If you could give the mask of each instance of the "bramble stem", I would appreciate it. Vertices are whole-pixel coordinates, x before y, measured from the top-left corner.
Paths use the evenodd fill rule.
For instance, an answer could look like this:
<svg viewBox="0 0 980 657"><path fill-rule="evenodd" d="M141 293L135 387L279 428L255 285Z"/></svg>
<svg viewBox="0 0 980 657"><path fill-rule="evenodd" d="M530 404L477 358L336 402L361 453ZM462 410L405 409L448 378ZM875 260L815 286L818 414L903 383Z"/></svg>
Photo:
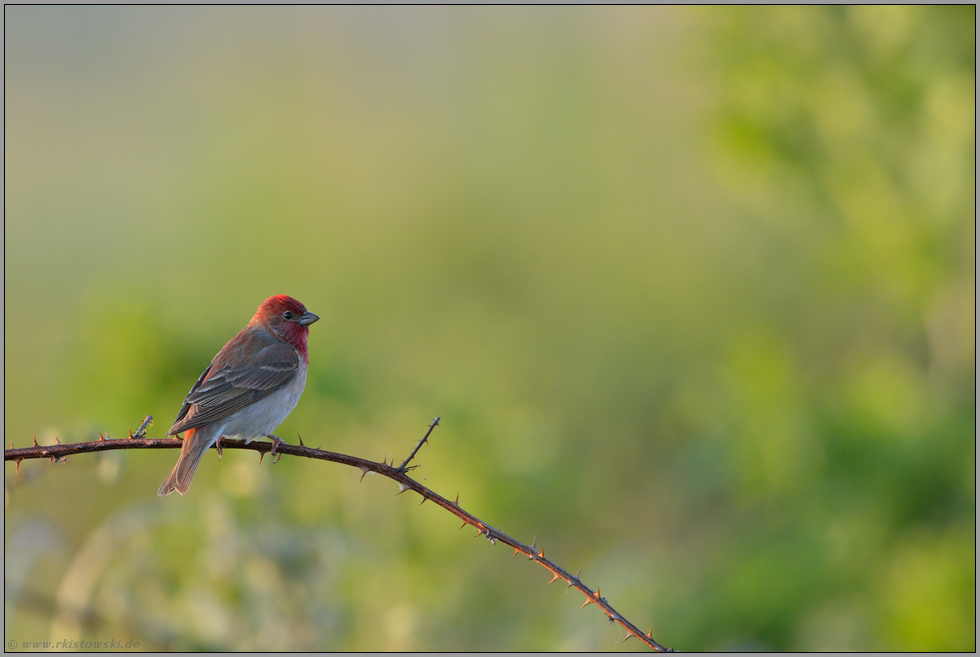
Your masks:
<svg viewBox="0 0 980 657"><path fill-rule="evenodd" d="M373 472L388 477L399 484L399 493L409 489L453 514L463 521L463 526L472 525L494 545L498 540L514 549L514 554L522 553L552 573L552 582L560 579L581 592L587 598L583 606L594 604L601 608L611 622L615 622L627 631L627 638L635 637L656 652L674 652L652 639L652 632L644 633L619 613L602 597L597 588L594 592L583 583L578 575L573 575L545 557L543 551L536 548L534 542L529 546L488 525L459 506L458 499L451 501L432 491L406 474L405 467L438 424L440 418L436 417L429 426L429 430L406 461L397 468L384 462L380 463L348 455L284 443L275 448L275 453L334 462L358 468L364 473ZM18 467L22 460L48 458L53 462L64 462L67 455L128 449L181 449L182 441L178 439L161 439L139 438L135 437L87 442L4 449L4 461L15 461ZM264 442L246 443L240 440L224 439L221 444L222 449L242 449L256 451L262 456L273 449L273 444Z"/></svg>
<svg viewBox="0 0 980 657"><path fill-rule="evenodd" d="M408 464L418 452L422 445L426 443L434 428L439 425L441 417L436 417L430 424L425 435L417 444L411 453L399 467L398 472L405 472Z"/></svg>

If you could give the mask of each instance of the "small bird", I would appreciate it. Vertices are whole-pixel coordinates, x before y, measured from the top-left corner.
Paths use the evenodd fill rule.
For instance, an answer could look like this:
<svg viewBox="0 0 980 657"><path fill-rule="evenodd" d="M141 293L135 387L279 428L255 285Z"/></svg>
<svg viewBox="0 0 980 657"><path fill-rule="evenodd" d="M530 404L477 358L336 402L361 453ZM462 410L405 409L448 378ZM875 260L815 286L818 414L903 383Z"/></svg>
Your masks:
<svg viewBox="0 0 980 657"><path fill-rule="evenodd" d="M238 437L248 442L261 437L272 438L273 454L282 441L271 433L296 406L305 386L309 361L307 345L308 327L319 319L300 302L286 295L276 295L265 300L246 327L220 350L187 395L168 436L185 433L180 456L173 470L159 488L158 495L165 496L176 490L181 495L186 493L203 454L224 437Z"/></svg>

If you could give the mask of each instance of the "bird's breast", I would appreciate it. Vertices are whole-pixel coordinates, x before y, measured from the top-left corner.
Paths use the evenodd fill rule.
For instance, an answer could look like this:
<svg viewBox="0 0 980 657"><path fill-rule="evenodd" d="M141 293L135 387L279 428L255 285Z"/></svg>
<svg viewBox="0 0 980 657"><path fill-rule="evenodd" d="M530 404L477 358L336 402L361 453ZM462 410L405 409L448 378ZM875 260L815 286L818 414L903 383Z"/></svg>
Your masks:
<svg viewBox="0 0 980 657"><path fill-rule="evenodd" d="M296 406L305 387L308 367L305 361L301 357L299 367L295 376L284 386L262 399L227 417L224 435L243 439L249 441L269 435L289 414Z"/></svg>

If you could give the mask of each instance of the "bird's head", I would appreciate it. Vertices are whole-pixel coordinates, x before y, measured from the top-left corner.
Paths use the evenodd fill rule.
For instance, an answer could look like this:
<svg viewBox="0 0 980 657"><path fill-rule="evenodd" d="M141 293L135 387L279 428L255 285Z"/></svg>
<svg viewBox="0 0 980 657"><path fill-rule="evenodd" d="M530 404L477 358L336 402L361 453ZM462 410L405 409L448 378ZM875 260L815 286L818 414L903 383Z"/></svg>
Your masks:
<svg viewBox="0 0 980 657"><path fill-rule="evenodd" d="M308 327L320 318L307 310L304 305L295 299L285 295L276 295L268 298L260 305L251 322L253 324L260 324L276 336L288 342L305 354L306 350L306 339L309 331Z"/></svg>

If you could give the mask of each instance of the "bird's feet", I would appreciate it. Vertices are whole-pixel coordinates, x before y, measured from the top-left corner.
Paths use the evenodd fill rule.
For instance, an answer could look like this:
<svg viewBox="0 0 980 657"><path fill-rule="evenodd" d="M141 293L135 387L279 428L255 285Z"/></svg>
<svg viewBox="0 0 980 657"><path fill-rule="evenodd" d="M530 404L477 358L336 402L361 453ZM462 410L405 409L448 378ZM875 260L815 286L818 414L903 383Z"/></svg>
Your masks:
<svg viewBox="0 0 980 657"><path fill-rule="evenodd" d="M272 439L272 447L270 451L270 455L274 457L273 463L277 463L282 455L277 452L278 447L284 443L284 441L278 437L273 435L267 435L266 437Z"/></svg>
<svg viewBox="0 0 980 657"><path fill-rule="evenodd" d="M216 439L215 446L219 460L220 461L223 455L223 450L221 446L222 437L220 436Z"/></svg>

